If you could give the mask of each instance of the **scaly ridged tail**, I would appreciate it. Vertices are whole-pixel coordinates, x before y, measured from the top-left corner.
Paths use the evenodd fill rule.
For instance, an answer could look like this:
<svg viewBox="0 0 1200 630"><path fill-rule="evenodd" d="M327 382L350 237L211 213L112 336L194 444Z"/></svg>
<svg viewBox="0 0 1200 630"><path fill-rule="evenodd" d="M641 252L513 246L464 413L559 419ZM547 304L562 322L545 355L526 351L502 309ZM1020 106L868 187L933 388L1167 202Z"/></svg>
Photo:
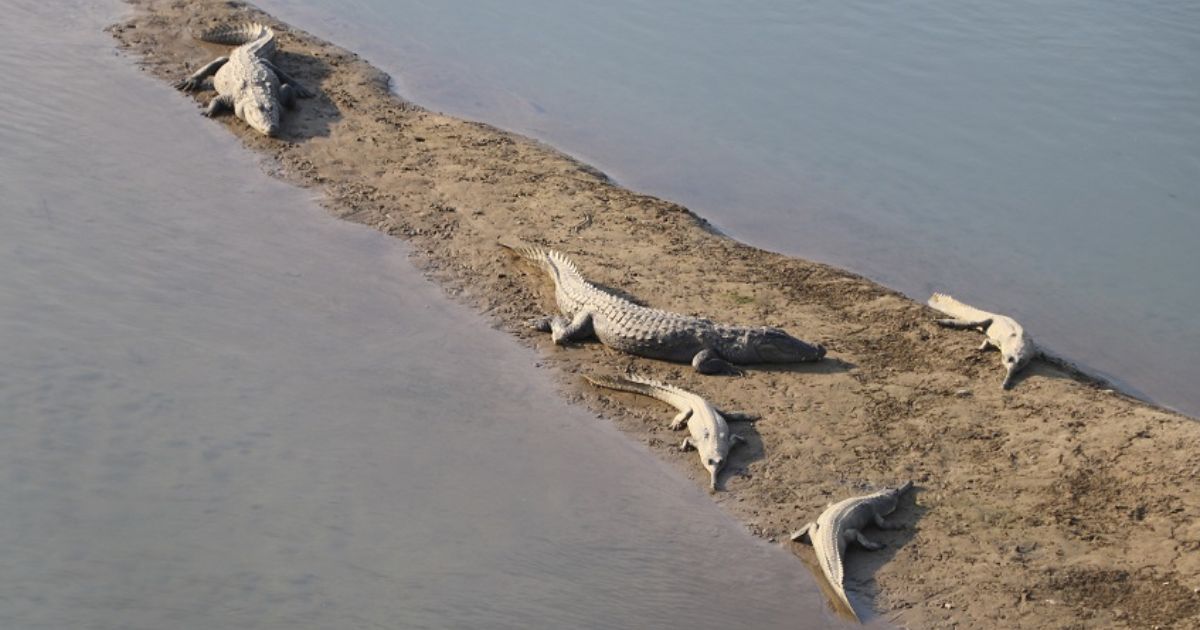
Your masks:
<svg viewBox="0 0 1200 630"><path fill-rule="evenodd" d="M511 245L501 242L501 246L514 252L523 258L535 263L547 271L557 281L567 279L560 277L560 273L565 273L567 278L580 282L586 282L574 262L563 253L553 249L535 247Z"/></svg>
<svg viewBox="0 0 1200 630"><path fill-rule="evenodd" d="M843 585L838 585L835 589L841 600L841 605L845 607L845 611L853 620L853 621L861 623L861 620L851 604L845 592Z"/></svg>
<svg viewBox="0 0 1200 630"><path fill-rule="evenodd" d="M808 536L816 554L821 573L822 590L826 592L827 596L832 595L831 602L835 609L840 609L856 621L861 622L845 591L844 580L844 557L839 551L836 539L827 536L823 537L820 530L814 531L809 529Z"/></svg>
<svg viewBox="0 0 1200 630"><path fill-rule="evenodd" d="M269 26L256 22L250 22L242 24L221 26L206 30L200 33L197 38L205 42L237 46L257 41L266 38L273 41L274 31Z"/></svg>
<svg viewBox="0 0 1200 630"><path fill-rule="evenodd" d="M535 247L512 245L502 242L497 243L503 247L530 261L541 264L545 264L550 250L547 250L539 247Z"/></svg>
<svg viewBox="0 0 1200 630"><path fill-rule="evenodd" d="M671 405L682 411L691 409L697 395L679 388L639 376L619 377L613 377L584 375L586 380L599 387L640 394L651 397Z"/></svg>
<svg viewBox="0 0 1200 630"><path fill-rule="evenodd" d="M978 321L995 317L995 314L965 304L948 295L940 293L934 293L926 303L931 307L955 318L965 320Z"/></svg>

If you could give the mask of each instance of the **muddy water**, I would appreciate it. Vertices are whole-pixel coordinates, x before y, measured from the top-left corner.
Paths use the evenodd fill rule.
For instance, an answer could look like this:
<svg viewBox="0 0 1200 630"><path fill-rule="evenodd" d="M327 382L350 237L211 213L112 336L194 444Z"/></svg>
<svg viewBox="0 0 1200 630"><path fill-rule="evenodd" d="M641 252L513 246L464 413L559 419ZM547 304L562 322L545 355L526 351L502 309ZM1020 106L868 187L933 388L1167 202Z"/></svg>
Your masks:
<svg viewBox="0 0 1200 630"><path fill-rule="evenodd" d="M281 18L360 52L395 77L397 91L427 106L531 134L597 165L627 186L687 204L731 235L759 246L847 267L924 301L934 289L1016 316L1050 349L1118 381L1127 389L1200 418L1200 327L1195 323L1200 301L1195 275L1200 266L1200 92L1195 59L1200 46L1200 4L1176 0L1147 4L1074 0L1005 3L934 0L917 4L838 0L721 2L712 0L576 2L548 0L262 0L261 5Z"/></svg>
<svg viewBox="0 0 1200 630"><path fill-rule="evenodd" d="M410 267L400 242L329 218L301 191L271 180L224 129L200 117L194 105L117 57L101 28L122 10L113 3L75 2L49 7L33 2L6 3L0 35L0 348L0 548L0 628L233 628L824 627L833 623L806 568L789 554L750 537L694 486L604 422L563 404L529 352L446 299Z"/></svg>

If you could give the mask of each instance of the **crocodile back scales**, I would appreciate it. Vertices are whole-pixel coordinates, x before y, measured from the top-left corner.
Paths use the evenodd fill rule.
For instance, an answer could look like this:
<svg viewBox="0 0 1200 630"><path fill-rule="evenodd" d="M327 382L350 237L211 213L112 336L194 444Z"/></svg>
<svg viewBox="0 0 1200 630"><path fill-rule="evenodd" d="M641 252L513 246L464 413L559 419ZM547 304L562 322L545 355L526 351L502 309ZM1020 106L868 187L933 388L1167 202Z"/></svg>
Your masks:
<svg viewBox="0 0 1200 630"><path fill-rule="evenodd" d="M591 310L595 317L594 324L597 336L606 344L621 349L631 346L659 345L669 346L679 343L679 337L698 338L717 329L718 325L707 319L641 306L627 299L596 287L582 276L574 262L561 252L538 247L522 247L503 245L547 271L556 284L556 299L561 312L568 318L585 309Z"/></svg>

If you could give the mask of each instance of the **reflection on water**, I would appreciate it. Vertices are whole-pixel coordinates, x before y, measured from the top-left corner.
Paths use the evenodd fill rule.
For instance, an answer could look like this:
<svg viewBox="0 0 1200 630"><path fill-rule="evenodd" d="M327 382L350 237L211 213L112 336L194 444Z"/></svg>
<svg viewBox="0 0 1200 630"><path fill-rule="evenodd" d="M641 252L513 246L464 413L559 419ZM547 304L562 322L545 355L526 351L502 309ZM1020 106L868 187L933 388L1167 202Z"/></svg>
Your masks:
<svg viewBox="0 0 1200 630"><path fill-rule="evenodd" d="M1050 348L1165 403L1200 416L1200 329L1193 316L1200 308L1195 273L1200 264L1200 92L1195 59L1200 46L1200 5L1191 2L1125 3L1088 0L902 3L766 0L733 3L714 0L563 2L556 0L264 0L258 3L284 19L353 48L396 76L398 91L428 106L538 136L603 168L626 185L685 203L731 234L755 244L852 268L922 300L935 288L1018 318Z"/></svg>
<svg viewBox="0 0 1200 630"><path fill-rule="evenodd" d="M697 489L601 421L561 403L525 350L447 302L409 266L397 241L328 218L301 192L268 179L222 127L201 118L192 103L133 69L100 30L120 7L77 2L48 6L29 0L7 7L0 28L0 316L0 466L1 628L234 628L825 627L831 620L806 569L787 554L750 538Z"/></svg>

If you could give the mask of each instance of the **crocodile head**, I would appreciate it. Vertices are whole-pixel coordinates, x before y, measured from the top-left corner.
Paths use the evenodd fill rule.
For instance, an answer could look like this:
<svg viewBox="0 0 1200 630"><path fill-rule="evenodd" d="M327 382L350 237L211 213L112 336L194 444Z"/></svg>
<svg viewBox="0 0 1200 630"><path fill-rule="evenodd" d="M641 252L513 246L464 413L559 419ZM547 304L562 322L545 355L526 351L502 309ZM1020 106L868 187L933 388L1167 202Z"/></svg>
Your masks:
<svg viewBox="0 0 1200 630"><path fill-rule="evenodd" d="M826 354L826 349L821 344L809 344L790 335L781 329L769 328L742 329L725 338L723 347L718 350L722 356L735 363L742 364L811 362L821 360Z"/></svg>
<svg viewBox="0 0 1200 630"><path fill-rule="evenodd" d="M718 475L725 465L724 458L718 457L705 458L704 467L710 472L710 489L714 491L717 490L717 485Z"/></svg>
<svg viewBox="0 0 1200 630"><path fill-rule="evenodd" d="M901 497L908 491L913 488L914 483L910 480L895 488L891 488L884 491L884 499L886 503L880 510L880 514L888 514L895 510Z"/></svg>
<svg viewBox="0 0 1200 630"><path fill-rule="evenodd" d="M241 116L250 127L267 136L274 137L280 132L280 116L279 105L270 99L254 99L246 102L241 106Z"/></svg>
<svg viewBox="0 0 1200 630"><path fill-rule="evenodd" d="M718 476L725 467L732 444L731 435L727 429L713 433L710 428L705 427L698 430L692 428L692 441L700 456L702 464L710 475L710 489L715 491L717 487Z"/></svg>
<svg viewBox="0 0 1200 630"><path fill-rule="evenodd" d="M728 445L724 448L712 448L706 449L701 446L702 462L703 465L710 475L710 488L713 492L717 490L718 477L725 467L728 459Z"/></svg>
<svg viewBox="0 0 1200 630"><path fill-rule="evenodd" d="M1013 334L1010 338L1003 341L1000 345L1001 357L1007 373L1001 387L1006 390L1011 389L1014 383L1015 375L1027 365L1039 353L1030 338L1023 334Z"/></svg>

